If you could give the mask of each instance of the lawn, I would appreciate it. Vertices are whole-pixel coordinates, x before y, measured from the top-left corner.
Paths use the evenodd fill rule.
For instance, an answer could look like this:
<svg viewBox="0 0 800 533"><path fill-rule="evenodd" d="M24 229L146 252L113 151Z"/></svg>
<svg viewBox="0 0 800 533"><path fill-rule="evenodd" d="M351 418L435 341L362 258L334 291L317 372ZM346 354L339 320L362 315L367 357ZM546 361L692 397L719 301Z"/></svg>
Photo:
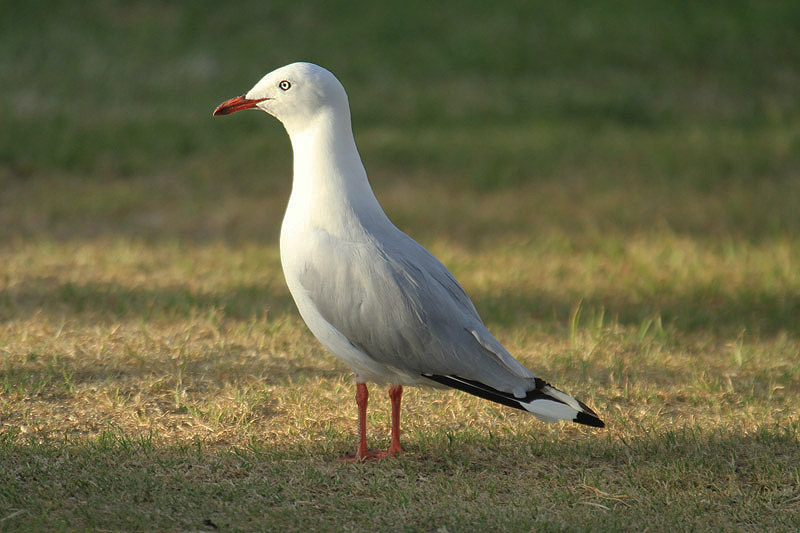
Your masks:
<svg viewBox="0 0 800 533"><path fill-rule="evenodd" d="M795 2L538 2L335 6L325 2L241 2L229 5L201 1L169 6L153 2L8 2L0 24L0 483L0 530L241 531L396 531L797 530L800 526L800 49L800 5ZM319 346L299 317L283 280L276 240L291 185L291 146L280 124L259 112L212 119L214 106L245 91L268 70L296 60L312 60L336 72L350 96L356 139L377 196L392 220L436 254L460 280L491 330L528 368L595 408L607 429L548 423L458 392L409 388L404 399L401 457L356 465L338 460L355 447L355 391L349 370ZM390 405L383 389L372 386L369 444L388 447Z"/></svg>

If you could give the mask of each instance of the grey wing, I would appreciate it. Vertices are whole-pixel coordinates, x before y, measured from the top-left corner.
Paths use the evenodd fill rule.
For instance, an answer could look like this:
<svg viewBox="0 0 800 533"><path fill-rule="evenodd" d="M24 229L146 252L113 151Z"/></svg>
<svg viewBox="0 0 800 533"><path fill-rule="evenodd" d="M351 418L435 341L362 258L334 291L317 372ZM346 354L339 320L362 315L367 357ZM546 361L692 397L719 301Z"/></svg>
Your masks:
<svg viewBox="0 0 800 533"><path fill-rule="evenodd" d="M327 235L315 243L315 259L307 262L299 280L313 300L320 314L355 346L375 360L407 373L418 374L452 375L484 383L498 390L522 396L534 386L535 376L514 359L486 329L470 299L449 271L428 250L398 230L390 238L374 239L367 243L341 242Z"/></svg>

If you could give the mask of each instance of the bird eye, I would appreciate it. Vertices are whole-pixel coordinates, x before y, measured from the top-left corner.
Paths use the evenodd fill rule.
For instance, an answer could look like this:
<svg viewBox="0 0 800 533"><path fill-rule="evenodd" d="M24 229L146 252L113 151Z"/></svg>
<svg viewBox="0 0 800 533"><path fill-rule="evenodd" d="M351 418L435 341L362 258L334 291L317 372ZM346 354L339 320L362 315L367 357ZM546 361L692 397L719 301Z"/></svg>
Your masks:
<svg viewBox="0 0 800 533"><path fill-rule="evenodd" d="M284 80L279 83L279 88L284 91L290 89L291 85L290 81Z"/></svg>

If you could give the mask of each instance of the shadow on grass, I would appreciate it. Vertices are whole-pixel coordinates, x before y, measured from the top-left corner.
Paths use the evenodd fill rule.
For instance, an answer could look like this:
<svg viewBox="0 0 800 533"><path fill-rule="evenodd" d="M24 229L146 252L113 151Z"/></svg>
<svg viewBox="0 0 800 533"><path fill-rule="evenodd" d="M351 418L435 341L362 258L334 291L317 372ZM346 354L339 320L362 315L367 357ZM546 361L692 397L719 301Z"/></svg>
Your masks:
<svg viewBox="0 0 800 533"><path fill-rule="evenodd" d="M602 295L557 294L547 291L521 293L508 290L470 291L476 305L487 323L506 325L517 323L521 320L567 324L579 301L585 309L602 310L606 318L624 325L638 326L655 315L677 332L693 333L705 331L727 338L744 330L755 334L772 335L783 333L795 336L800 335L800 294L756 291L751 288L713 285L643 296L616 294ZM154 321L168 319L188 319L208 316L216 312L226 319L243 320L297 313L289 291L258 285L237 285L223 292L201 291L178 285L153 288L134 288L112 283L67 283L39 277L0 291L0 321L41 314L56 318L67 316L74 319L108 324L124 320Z"/></svg>
<svg viewBox="0 0 800 533"><path fill-rule="evenodd" d="M279 316L296 309L288 290L276 292L266 287L257 285L237 285L224 292L208 292L193 290L185 286L175 285L153 288L128 287L112 283L67 283L45 278L31 279L0 292L0 320L43 313L55 317L67 315L73 318L90 317L93 322L115 323L121 319L138 319L144 321L164 319L184 319L205 316L215 311L228 318L242 320L271 315Z"/></svg>
<svg viewBox="0 0 800 533"><path fill-rule="evenodd" d="M72 344L48 348L47 353L32 352L2 370L6 390L20 389L26 395L57 399L71 396L75 386L107 383L110 391L116 388L120 394L135 394L143 384L163 375L163 390L185 390L190 393L217 390L226 383L273 385L338 376L346 372L344 365L331 363L318 343L299 348L295 339L283 337L300 333L311 339L311 334L302 326L288 292L255 285L241 285L224 292L197 291L181 285L158 288L132 288L110 283L72 284L46 279L32 279L0 293L0 320L7 321L28 317L45 317L53 325L67 320L87 325L104 324L110 330L120 322L165 323L167 330L157 339L142 338L134 348L110 338L97 340L97 353L90 357L65 357ZM632 327L630 350L639 351L642 340L635 336L656 315L664 325L663 331L651 331L661 342L681 346L683 335L700 335L704 344L709 334L717 337L712 342L723 345L746 331L750 334L799 336L800 295L792 294L762 294L742 289L706 288L679 294L664 294L650 300L630 300L622 295L592 296L582 300L588 327L603 328L616 323ZM578 299L544 291L536 293L477 292L476 304L491 328L529 323L553 335L566 337ZM665 376L661 358L636 357L636 381L647 382ZM205 338L189 342L186 323L207 325L196 331L216 331L220 340ZM241 336L241 328L259 328L258 335L269 344L256 347L248 335ZM603 313L605 324L591 324L591 314ZM614 372L614 368L603 368L595 378ZM177 320L180 329L171 332L168 324ZM224 334L227 327L235 328L239 333Z"/></svg>
<svg viewBox="0 0 800 533"><path fill-rule="evenodd" d="M144 387L154 394L163 393L183 393L204 395L218 391L225 385L260 387L334 378L349 374L344 366L334 368L321 362L315 365L305 353L294 357L276 358L270 353L260 353L242 346L228 346L210 353L190 353L176 359L172 353L159 352L146 356L122 356L110 363L104 359L112 357L105 353L95 363L63 357L57 352L42 354L32 352L27 355L27 361L5 365L1 372L0 393L18 391L24 396L58 401L74 398L74 391L82 386L105 386L108 391L119 396L134 396L142 392Z"/></svg>
<svg viewBox="0 0 800 533"><path fill-rule="evenodd" d="M0 491L0 508L24 513L5 512L6 525L13 528L53 528L59 526L123 529L196 529L212 520L216 527L235 529L266 520L273 526L316 528L328 523L380 526L385 517L421 529L434 517L459 531L487 513L496 514L501 525L512 519L529 525L546 518L543 509L555 509L576 527L585 527L587 518L600 529L613 529L613 524L686 524L686 509L692 509L718 527L739 524L788 527L800 521L796 505L800 457L797 423L753 428L689 426L677 429L610 434L584 438L566 434L551 440L528 433L507 437L485 436L469 431L455 436L438 431L407 443L407 451L398 458L355 465L335 460L346 450L337 434L304 447L283 443L243 443L237 447L209 448L201 440L178 444L160 442L157 436L125 434L109 430L95 439L41 443L27 440L11 433L0 434L0 452L3 456L4 483ZM577 502L593 506L590 516L575 516L582 508Z"/></svg>
<svg viewBox="0 0 800 533"><path fill-rule="evenodd" d="M540 291L523 293L506 291L478 294L475 303L479 310L494 323L509 325L524 320L558 324L561 329L568 326L578 304L587 313L602 313L606 322L639 327L647 320L657 317L673 331L690 334L708 332L724 339L734 337L744 331L757 335L771 336L785 333L791 336L800 336L800 294L763 292L741 287L708 286L688 289L681 293L665 292L650 296L628 297L624 294L592 295L587 296L558 294L548 291Z"/></svg>

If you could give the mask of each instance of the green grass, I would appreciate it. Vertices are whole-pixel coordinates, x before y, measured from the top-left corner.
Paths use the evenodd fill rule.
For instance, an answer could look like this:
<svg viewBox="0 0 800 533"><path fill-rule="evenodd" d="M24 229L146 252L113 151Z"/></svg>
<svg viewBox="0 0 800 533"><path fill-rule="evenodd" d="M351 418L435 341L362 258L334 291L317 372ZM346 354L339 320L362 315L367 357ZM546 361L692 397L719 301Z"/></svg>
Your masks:
<svg viewBox="0 0 800 533"><path fill-rule="evenodd" d="M406 3L401 7L315 3L163 4L30 2L7 6L15 15L0 18L0 424L0 530L299 530L517 531L606 530L796 530L800 525L800 209L800 10L795 2L671 2L634 5L620 2L518 3L509 6ZM492 331L526 366L595 407L609 427L601 432L565 424L549 424L457 392L409 389L404 400L402 457L357 466L336 460L355 447L355 409L351 376L311 337L294 308L280 269L276 238L291 183L291 147L279 123L256 112L212 120L213 106L248 89L265 71L301 58L333 69L349 90L357 142L378 196L391 218L440 257L460 279ZM372 386L369 439L376 449L388 446L389 406L384 391Z"/></svg>

